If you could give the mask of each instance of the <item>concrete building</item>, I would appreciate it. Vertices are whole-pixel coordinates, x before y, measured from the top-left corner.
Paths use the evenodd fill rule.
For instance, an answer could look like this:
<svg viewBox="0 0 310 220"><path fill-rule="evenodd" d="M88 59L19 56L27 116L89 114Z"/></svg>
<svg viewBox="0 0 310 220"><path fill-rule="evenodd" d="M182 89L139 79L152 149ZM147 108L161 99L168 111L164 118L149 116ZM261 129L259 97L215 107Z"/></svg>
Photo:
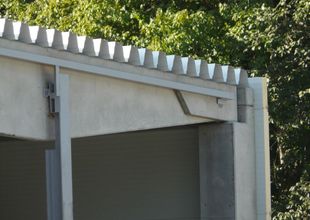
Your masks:
<svg viewBox="0 0 310 220"><path fill-rule="evenodd" d="M270 195L267 96L265 78L248 78L246 71L226 65L210 64L203 60L194 60L189 57L181 57L134 46L123 46L119 43L79 36L73 33L44 28L0 18L0 219L7 220L152 220L203 220L224 219L252 220L270 219Z"/></svg>

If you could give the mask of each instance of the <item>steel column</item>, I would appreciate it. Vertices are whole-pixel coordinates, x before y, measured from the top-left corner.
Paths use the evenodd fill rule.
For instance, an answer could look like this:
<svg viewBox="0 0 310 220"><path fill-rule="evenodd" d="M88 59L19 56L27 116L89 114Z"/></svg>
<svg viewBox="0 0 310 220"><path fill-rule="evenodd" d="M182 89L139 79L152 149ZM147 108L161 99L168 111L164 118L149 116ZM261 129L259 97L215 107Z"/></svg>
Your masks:
<svg viewBox="0 0 310 220"><path fill-rule="evenodd" d="M46 150L46 169L47 191L47 200L48 220L73 220L73 204L72 181L72 170L71 147L69 112L69 76L59 72L59 66L55 66L55 92L56 98L55 100L58 112L55 116L55 148L53 149Z"/></svg>

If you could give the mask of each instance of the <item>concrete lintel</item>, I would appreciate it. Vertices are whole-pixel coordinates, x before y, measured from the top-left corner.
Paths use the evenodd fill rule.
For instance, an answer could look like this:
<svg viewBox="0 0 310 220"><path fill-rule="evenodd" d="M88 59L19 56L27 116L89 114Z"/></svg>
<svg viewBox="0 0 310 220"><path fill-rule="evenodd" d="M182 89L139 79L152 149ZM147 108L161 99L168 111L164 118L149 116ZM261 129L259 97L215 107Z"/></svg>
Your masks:
<svg viewBox="0 0 310 220"><path fill-rule="evenodd" d="M71 117L71 137L73 138L149 129L200 123L206 122L212 120L206 118L189 116L185 114L180 106L173 90L116 79L61 68L61 72L70 76L70 98L69 105ZM54 67L47 65L43 65L4 57L0 57L1 66L0 71L0 135L5 136L30 140L54 140L55 137L54 126L55 121L49 115L47 98L42 94L48 83L54 81Z"/></svg>

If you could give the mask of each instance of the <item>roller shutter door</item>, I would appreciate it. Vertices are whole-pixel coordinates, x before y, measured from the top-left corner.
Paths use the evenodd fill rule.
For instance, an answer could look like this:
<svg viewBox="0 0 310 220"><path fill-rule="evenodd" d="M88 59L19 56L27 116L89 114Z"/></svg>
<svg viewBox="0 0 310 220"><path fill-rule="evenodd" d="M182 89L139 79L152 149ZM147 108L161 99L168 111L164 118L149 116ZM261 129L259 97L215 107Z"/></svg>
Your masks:
<svg viewBox="0 0 310 220"><path fill-rule="evenodd" d="M197 129L193 127L179 127L177 128L160 129L111 135L73 140L72 145L73 173L74 209L75 220L199 220L199 182L198 137ZM46 220L46 198L44 148L26 146L22 143L18 146L11 146L8 141L7 145L0 142L0 220Z"/></svg>
<svg viewBox="0 0 310 220"><path fill-rule="evenodd" d="M23 142L17 145L12 146L9 141L0 144L0 220L42 220L46 219L46 204L45 171L44 150L43 148L27 146L23 145Z"/></svg>
<svg viewBox="0 0 310 220"><path fill-rule="evenodd" d="M195 220L200 219L199 202L199 181L198 140L197 128L192 127L174 128L128 133L77 140L73 142L73 166L74 212L76 220L160 220Z"/></svg>

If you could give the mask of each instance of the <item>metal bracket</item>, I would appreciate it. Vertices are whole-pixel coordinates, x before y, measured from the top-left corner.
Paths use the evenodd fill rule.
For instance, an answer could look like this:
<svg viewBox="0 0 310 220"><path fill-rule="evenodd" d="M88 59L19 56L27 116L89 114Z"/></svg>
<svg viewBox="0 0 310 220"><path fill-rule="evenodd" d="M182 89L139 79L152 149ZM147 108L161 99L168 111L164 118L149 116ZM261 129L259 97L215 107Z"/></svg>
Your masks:
<svg viewBox="0 0 310 220"><path fill-rule="evenodd" d="M219 107L222 108L225 103L226 100L221 98L216 98L216 101Z"/></svg>
<svg viewBox="0 0 310 220"><path fill-rule="evenodd" d="M54 117L55 117L56 114L59 113L59 96L56 96L55 87L55 85L54 84L49 82L46 88L44 88L44 98L45 96L48 100L49 116Z"/></svg>

